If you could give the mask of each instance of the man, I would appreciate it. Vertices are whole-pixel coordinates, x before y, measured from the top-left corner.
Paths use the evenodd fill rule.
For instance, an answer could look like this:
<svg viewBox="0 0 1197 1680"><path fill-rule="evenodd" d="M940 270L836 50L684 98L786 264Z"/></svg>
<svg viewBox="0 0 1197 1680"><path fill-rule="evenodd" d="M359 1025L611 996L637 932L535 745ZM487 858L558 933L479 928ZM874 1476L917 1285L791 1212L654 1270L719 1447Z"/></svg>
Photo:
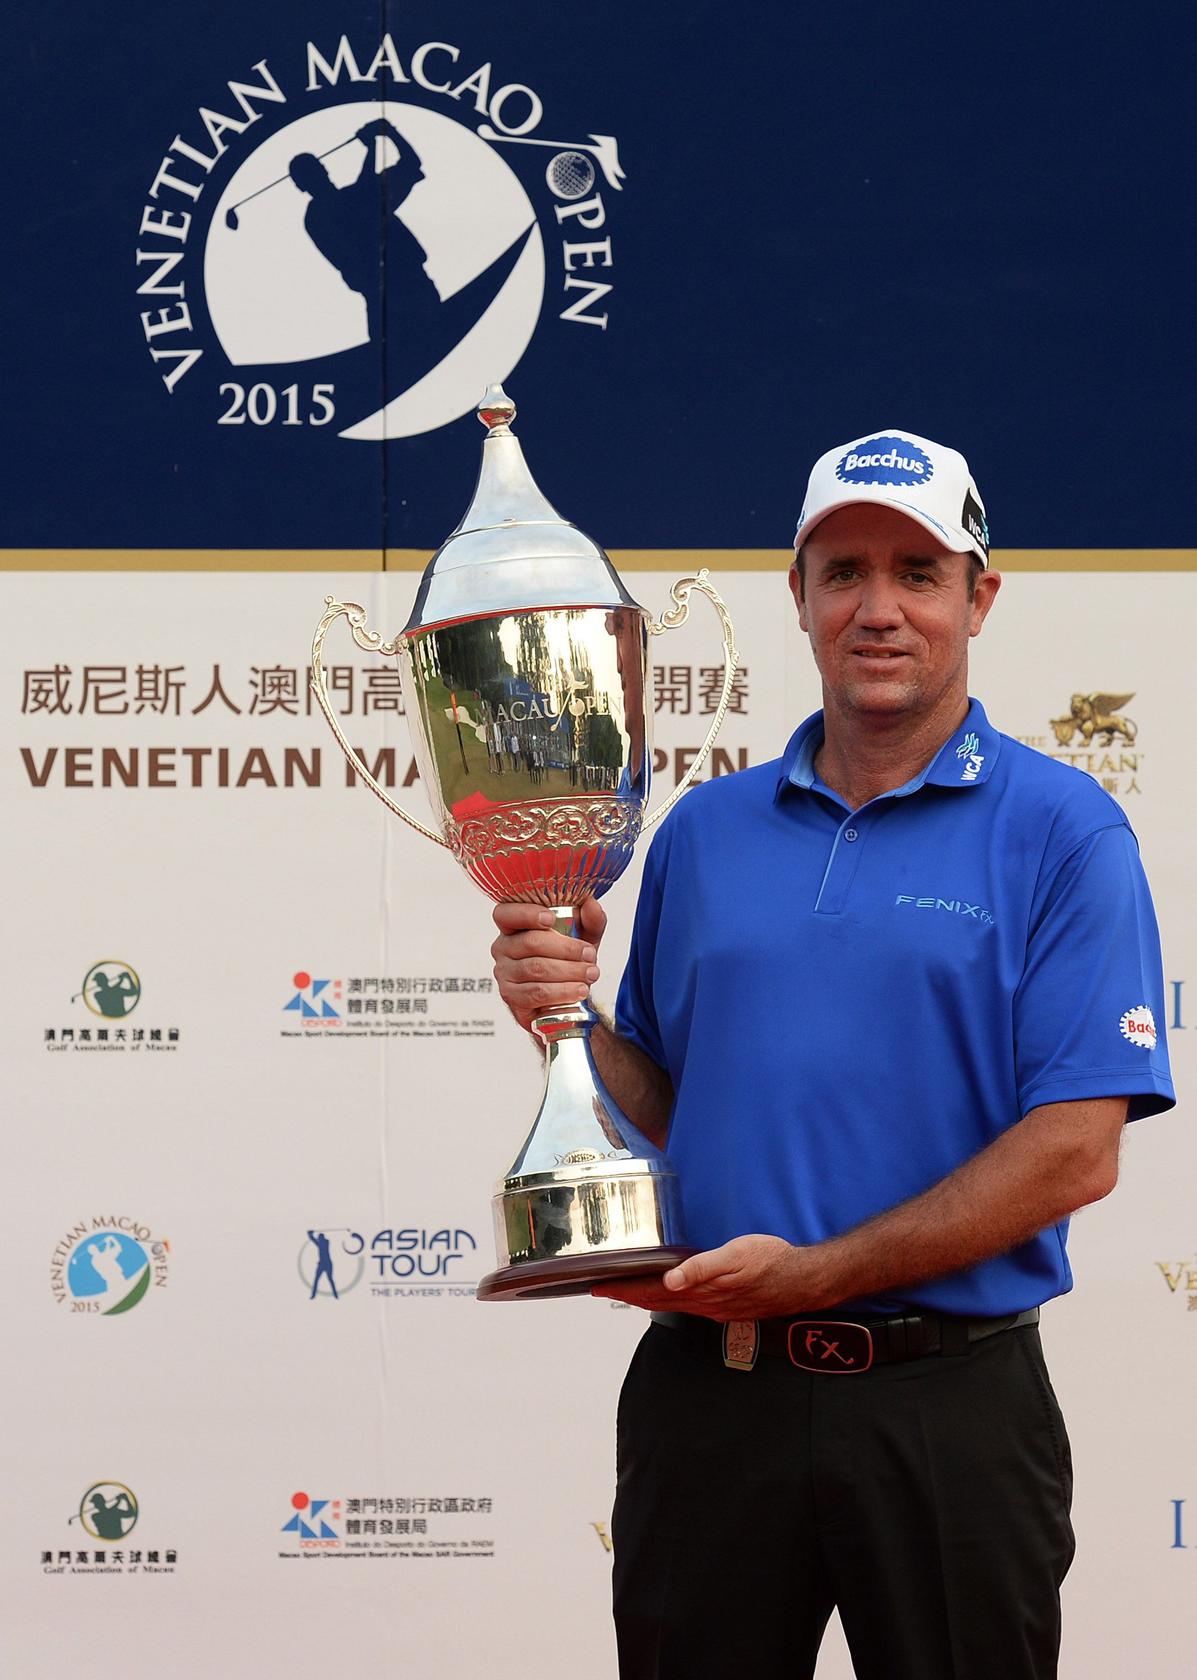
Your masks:
<svg viewBox="0 0 1197 1680"><path fill-rule="evenodd" d="M595 1059L617 1102L669 1152L680 1174L689 1237L702 1251L661 1279L594 1290L655 1311L624 1385L619 1411L615 1602L622 1680L697 1680L730 1675L810 1677L834 1605L862 1680L1038 1680L1057 1673L1060 1585L1072 1558L1070 1450L1038 1344L1038 1307L1072 1285L1065 1250L1068 1215L1114 1188L1123 1121L1170 1107L1158 938L1133 836L1120 809L1093 780L1001 736L967 692L967 650L998 595L983 506L962 456L927 440L893 432L828 452L812 471L789 582L822 679L824 709L799 727L779 761L702 785L664 823L649 853L613 1032L595 1033ZM592 985L604 916L588 904L580 952L526 906L497 906L496 978L519 1021Z"/></svg>

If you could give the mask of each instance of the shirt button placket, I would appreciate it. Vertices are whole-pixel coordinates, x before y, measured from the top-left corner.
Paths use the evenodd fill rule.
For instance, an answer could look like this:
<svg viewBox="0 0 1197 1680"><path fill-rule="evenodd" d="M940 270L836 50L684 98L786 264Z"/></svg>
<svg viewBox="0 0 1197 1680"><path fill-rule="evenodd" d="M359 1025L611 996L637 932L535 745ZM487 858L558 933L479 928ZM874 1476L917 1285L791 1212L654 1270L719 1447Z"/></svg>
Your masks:
<svg viewBox="0 0 1197 1680"><path fill-rule="evenodd" d="M816 912L833 915L842 912L855 875L859 856L859 849L856 844L863 838L863 826L857 822L848 824L840 829L836 838L816 906Z"/></svg>

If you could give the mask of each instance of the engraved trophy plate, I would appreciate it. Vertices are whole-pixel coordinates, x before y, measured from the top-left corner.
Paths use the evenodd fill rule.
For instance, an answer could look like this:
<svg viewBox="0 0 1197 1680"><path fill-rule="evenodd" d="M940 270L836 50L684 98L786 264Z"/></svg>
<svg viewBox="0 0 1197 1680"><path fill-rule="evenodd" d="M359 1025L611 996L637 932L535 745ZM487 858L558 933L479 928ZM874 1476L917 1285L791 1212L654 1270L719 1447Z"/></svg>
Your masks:
<svg viewBox="0 0 1197 1680"><path fill-rule="evenodd" d="M723 604L702 571L673 584L673 607L657 622L631 598L602 549L557 514L534 484L510 425L516 410L499 387L491 386L478 411L488 430L477 489L463 522L430 561L405 630L389 642L366 628L363 608L329 598L312 647L312 690L354 770L393 813L450 851L470 877L492 900L537 903L553 910L561 931L574 933L574 909L585 897L602 895L626 869L639 835L680 797L701 769L729 704L736 663L733 632ZM544 1011L532 1024L546 1051L545 1093L531 1131L493 1199L498 1268L479 1285L479 1299L527 1298L585 1292L599 1279L664 1271L686 1255L677 1179L667 1159L618 1108L595 1067L590 1038L598 1017L587 1002ZM725 687L704 746L685 778L657 811L646 816L651 764L650 637L684 622L694 588L708 596L721 617ZM360 648L397 658L416 757L440 833L413 819L375 780L354 753L328 698L322 660L327 629L344 615Z"/></svg>

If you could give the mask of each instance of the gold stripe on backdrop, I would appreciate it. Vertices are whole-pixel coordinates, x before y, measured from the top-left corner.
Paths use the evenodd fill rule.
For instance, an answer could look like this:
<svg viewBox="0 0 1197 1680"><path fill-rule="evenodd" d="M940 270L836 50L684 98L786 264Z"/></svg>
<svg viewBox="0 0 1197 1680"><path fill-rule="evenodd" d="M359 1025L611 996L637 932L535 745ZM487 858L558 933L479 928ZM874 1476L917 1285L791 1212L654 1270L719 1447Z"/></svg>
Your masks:
<svg viewBox="0 0 1197 1680"><path fill-rule="evenodd" d="M431 550L390 549L385 552L375 549L87 549L0 549L0 571L57 572L252 572L269 571L327 573L350 572L422 572ZM1197 549L995 549L991 560L995 569L1004 571L1049 572L1184 572L1197 570ZM613 549L610 557L622 572L660 571L684 572L706 565L714 572L771 571L786 567L791 551L779 549L688 550L684 549Z"/></svg>

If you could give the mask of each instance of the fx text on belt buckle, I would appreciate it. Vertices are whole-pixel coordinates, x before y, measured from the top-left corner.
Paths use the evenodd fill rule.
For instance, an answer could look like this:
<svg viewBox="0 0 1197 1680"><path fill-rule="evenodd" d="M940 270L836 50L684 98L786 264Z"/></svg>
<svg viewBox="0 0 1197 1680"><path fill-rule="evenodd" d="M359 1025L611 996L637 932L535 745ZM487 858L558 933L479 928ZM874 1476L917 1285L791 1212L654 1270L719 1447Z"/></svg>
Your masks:
<svg viewBox="0 0 1197 1680"><path fill-rule="evenodd" d="M792 1363L799 1368L817 1373L854 1374L868 1370L873 1362L873 1337L867 1326L858 1323L817 1320L796 1320L789 1325L787 1335L788 1354Z"/></svg>

